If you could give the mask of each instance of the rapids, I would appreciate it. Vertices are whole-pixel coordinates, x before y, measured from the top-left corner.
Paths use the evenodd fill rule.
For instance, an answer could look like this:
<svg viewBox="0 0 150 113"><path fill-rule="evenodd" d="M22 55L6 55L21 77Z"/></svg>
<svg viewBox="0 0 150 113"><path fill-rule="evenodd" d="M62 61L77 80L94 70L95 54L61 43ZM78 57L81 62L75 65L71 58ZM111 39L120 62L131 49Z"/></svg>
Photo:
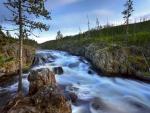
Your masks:
<svg viewBox="0 0 150 113"><path fill-rule="evenodd" d="M114 78L103 77L97 73L93 70L91 65L87 60L82 57L76 56L74 56L66 52L50 50L44 50L40 51L37 51L37 54L40 54L44 56L42 57L47 57L48 59L44 65L42 65L34 67L34 69L44 67L50 68L51 70L55 67L59 66L63 68L64 73L61 75L56 75L56 80L59 85L64 86L66 91L75 93L78 97L78 100L76 104L72 104L72 113L150 113L150 84L144 83L143 82L126 79L114 77ZM0 84L0 101L1 99L0 105L4 104L3 100L7 100L12 97L16 93L18 84L17 81L17 77L15 77L15 78L3 84ZM27 94L28 92L28 88L29 84L27 78L28 74L24 74L23 79L23 88L25 93Z"/></svg>

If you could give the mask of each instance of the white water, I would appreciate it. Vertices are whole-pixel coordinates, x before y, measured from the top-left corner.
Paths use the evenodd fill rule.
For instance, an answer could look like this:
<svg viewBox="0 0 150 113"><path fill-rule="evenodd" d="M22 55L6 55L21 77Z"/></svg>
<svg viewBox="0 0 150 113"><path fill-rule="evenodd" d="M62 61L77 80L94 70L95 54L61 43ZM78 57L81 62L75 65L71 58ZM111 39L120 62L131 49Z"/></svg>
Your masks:
<svg viewBox="0 0 150 113"><path fill-rule="evenodd" d="M46 50L48 51L39 51L36 53L44 55L45 57L49 57L51 55L55 57L53 58L49 58L50 63L46 63L44 66L34 67L36 68L47 67L51 69L56 66L60 66L64 69L64 74L60 75L56 75L56 80L58 84L67 86L65 87L66 91L73 92L78 95L78 100L80 100L81 101L76 104L72 104L72 112L75 113L150 113L150 84L147 84L142 82L130 80L119 78L114 78L100 77L97 73L92 70L90 65L86 60L82 58L77 56L73 56L65 52L55 51L50 51ZM4 88L0 88L0 92L5 89L5 90L9 90L11 92L15 92L17 88L17 83L16 83ZM27 80L27 76L26 74L23 80L24 88L27 93L28 89L29 84ZM90 69L92 72L92 74L87 73Z"/></svg>

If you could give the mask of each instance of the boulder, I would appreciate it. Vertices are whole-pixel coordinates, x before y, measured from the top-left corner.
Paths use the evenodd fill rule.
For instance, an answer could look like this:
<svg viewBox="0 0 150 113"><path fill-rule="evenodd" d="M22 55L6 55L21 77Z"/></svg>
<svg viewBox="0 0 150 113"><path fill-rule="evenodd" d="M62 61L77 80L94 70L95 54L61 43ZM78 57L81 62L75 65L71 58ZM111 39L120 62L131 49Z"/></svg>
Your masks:
<svg viewBox="0 0 150 113"><path fill-rule="evenodd" d="M30 83L29 90L29 94L28 96L24 96L21 94L19 94L14 98L2 109L1 113L70 113L72 112L71 108L71 104L70 101L68 101L63 91L61 91L59 87L56 84L55 78L54 74L48 69L46 68L43 68L39 69L35 69L37 70L32 69L28 78L28 79Z"/></svg>
<svg viewBox="0 0 150 113"><path fill-rule="evenodd" d="M54 67L53 70L54 73L60 75L64 73L63 68L61 67Z"/></svg>
<svg viewBox="0 0 150 113"><path fill-rule="evenodd" d="M68 67L73 68L78 66L79 64L79 62L75 62L77 63L72 63L68 65Z"/></svg>
<svg viewBox="0 0 150 113"><path fill-rule="evenodd" d="M45 55L41 53L37 53L34 58L31 66L32 67L40 65L44 65L47 61L48 59L46 55L45 57Z"/></svg>
<svg viewBox="0 0 150 113"><path fill-rule="evenodd" d="M76 103L78 98L78 96L74 93L70 92L69 94L70 100L71 98L72 103Z"/></svg>
<svg viewBox="0 0 150 113"><path fill-rule="evenodd" d="M35 70L31 70L29 76L28 77L29 83L30 81L29 90L29 95L32 95L36 93L39 89L45 85L48 85L55 86L56 82L54 73L52 72L47 68L42 68Z"/></svg>
<svg viewBox="0 0 150 113"><path fill-rule="evenodd" d="M71 108L69 100L68 102L67 100L63 94L59 91L57 87L53 87L49 85L50 86L45 86L40 89L37 93L32 96L28 97L24 97L20 96L17 97L11 101L9 103L2 111L2 113L71 113Z"/></svg>

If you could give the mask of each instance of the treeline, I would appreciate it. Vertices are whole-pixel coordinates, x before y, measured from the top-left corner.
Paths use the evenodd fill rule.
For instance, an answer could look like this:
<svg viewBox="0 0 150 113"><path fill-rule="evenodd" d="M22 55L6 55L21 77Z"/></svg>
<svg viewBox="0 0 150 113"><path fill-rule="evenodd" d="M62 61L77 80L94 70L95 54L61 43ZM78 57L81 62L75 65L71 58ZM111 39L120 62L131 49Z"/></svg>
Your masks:
<svg viewBox="0 0 150 113"><path fill-rule="evenodd" d="M93 29L89 31L85 32L84 33L73 36L68 36L64 38L78 38L76 39L83 38L88 40L92 39L94 42L94 38L97 42L97 40L101 41L112 42L121 42L123 43L125 39L126 35L125 32L126 34L126 25L121 25L117 26L111 26L105 27L101 29ZM129 32L128 40L128 44L142 45L149 41L150 43L150 19L149 21L141 22L137 23L129 24L129 28L128 32Z"/></svg>
<svg viewBox="0 0 150 113"><path fill-rule="evenodd" d="M0 45L1 47L7 45L14 43L18 43L19 40L18 39L11 36L12 35L9 36L2 31L0 29ZM24 43L26 45L31 45L29 46L37 47L38 44L37 41L30 39L27 38L22 40L24 40L23 44Z"/></svg>
<svg viewBox="0 0 150 113"><path fill-rule="evenodd" d="M118 26L110 26L100 29L96 29L96 28L86 32L77 34L78 35L72 36L67 36L62 39L57 40L53 41L49 41L42 44L41 46L45 48L50 48L54 46L56 46L57 43L65 42L70 42L70 44L74 42L79 45L85 44L102 42L107 43L112 43L124 45L127 43L125 43L126 37L126 25L120 25ZM128 45L145 46L150 44L150 20L148 20L148 21L131 24L129 24L129 32L127 42ZM56 43L54 43L55 41Z"/></svg>

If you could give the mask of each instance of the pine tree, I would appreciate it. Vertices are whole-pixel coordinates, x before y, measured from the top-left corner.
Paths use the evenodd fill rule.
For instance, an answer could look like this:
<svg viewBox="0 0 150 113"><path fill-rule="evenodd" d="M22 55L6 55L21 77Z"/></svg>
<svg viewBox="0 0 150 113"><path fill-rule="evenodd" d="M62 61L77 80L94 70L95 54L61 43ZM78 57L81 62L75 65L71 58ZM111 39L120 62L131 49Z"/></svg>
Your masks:
<svg viewBox="0 0 150 113"><path fill-rule="evenodd" d="M28 35L32 35L34 30L36 29L43 30L47 31L49 28L49 26L41 22L35 20L35 18L42 17L40 18L51 19L50 14L46 8L45 10L45 5L44 5L46 1L44 0L6 0L6 2L4 4L8 10L12 13L12 18L6 20L13 23L18 27L19 33L18 38L19 36L19 79L18 88L18 92L22 92L22 69L23 61L22 63L23 54L22 56L23 46L23 41L24 33L27 33Z"/></svg>
<svg viewBox="0 0 150 113"><path fill-rule="evenodd" d="M133 1L131 0L127 0L125 4L124 5L125 8L123 12L121 13L125 16L122 17L125 19L126 29L126 45L128 41L129 30L128 32L129 26L129 19L132 14L133 10L134 12L133 7ZM128 60L127 61L126 59L127 72L128 74L129 65L128 64ZM128 58L128 57L127 55L127 60Z"/></svg>
<svg viewBox="0 0 150 113"><path fill-rule="evenodd" d="M90 36L90 30L91 32L90 26L90 22L88 14L87 17L87 28L88 26L87 38L91 37Z"/></svg>
<svg viewBox="0 0 150 113"><path fill-rule="evenodd" d="M7 29L6 34L6 35L8 38L11 37L10 33Z"/></svg>
<svg viewBox="0 0 150 113"><path fill-rule="evenodd" d="M80 26L79 29L79 35L82 34L82 31Z"/></svg>
<svg viewBox="0 0 150 113"><path fill-rule="evenodd" d="M121 13L125 16L122 17L125 19L126 29L126 34L128 37L129 32L128 34L129 24L129 19L132 14L133 10L134 12L133 7L133 1L131 0L127 0L125 4L124 5L125 8L123 12Z"/></svg>
<svg viewBox="0 0 150 113"><path fill-rule="evenodd" d="M87 19L88 31L90 31L90 25L89 16L87 14Z"/></svg>
<svg viewBox="0 0 150 113"><path fill-rule="evenodd" d="M0 27L0 33L2 29L2 28L1 24Z"/></svg>
<svg viewBox="0 0 150 113"><path fill-rule="evenodd" d="M56 40L64 38L63 37L63 35L60 30L57 32Z"/></svg>
<svg viewBox="0 0 150 113"><path fill-rule="evenodd" d="M96 29L99 30L100 29L100 25L99 20L100 19L96 18Z"/></svg>

